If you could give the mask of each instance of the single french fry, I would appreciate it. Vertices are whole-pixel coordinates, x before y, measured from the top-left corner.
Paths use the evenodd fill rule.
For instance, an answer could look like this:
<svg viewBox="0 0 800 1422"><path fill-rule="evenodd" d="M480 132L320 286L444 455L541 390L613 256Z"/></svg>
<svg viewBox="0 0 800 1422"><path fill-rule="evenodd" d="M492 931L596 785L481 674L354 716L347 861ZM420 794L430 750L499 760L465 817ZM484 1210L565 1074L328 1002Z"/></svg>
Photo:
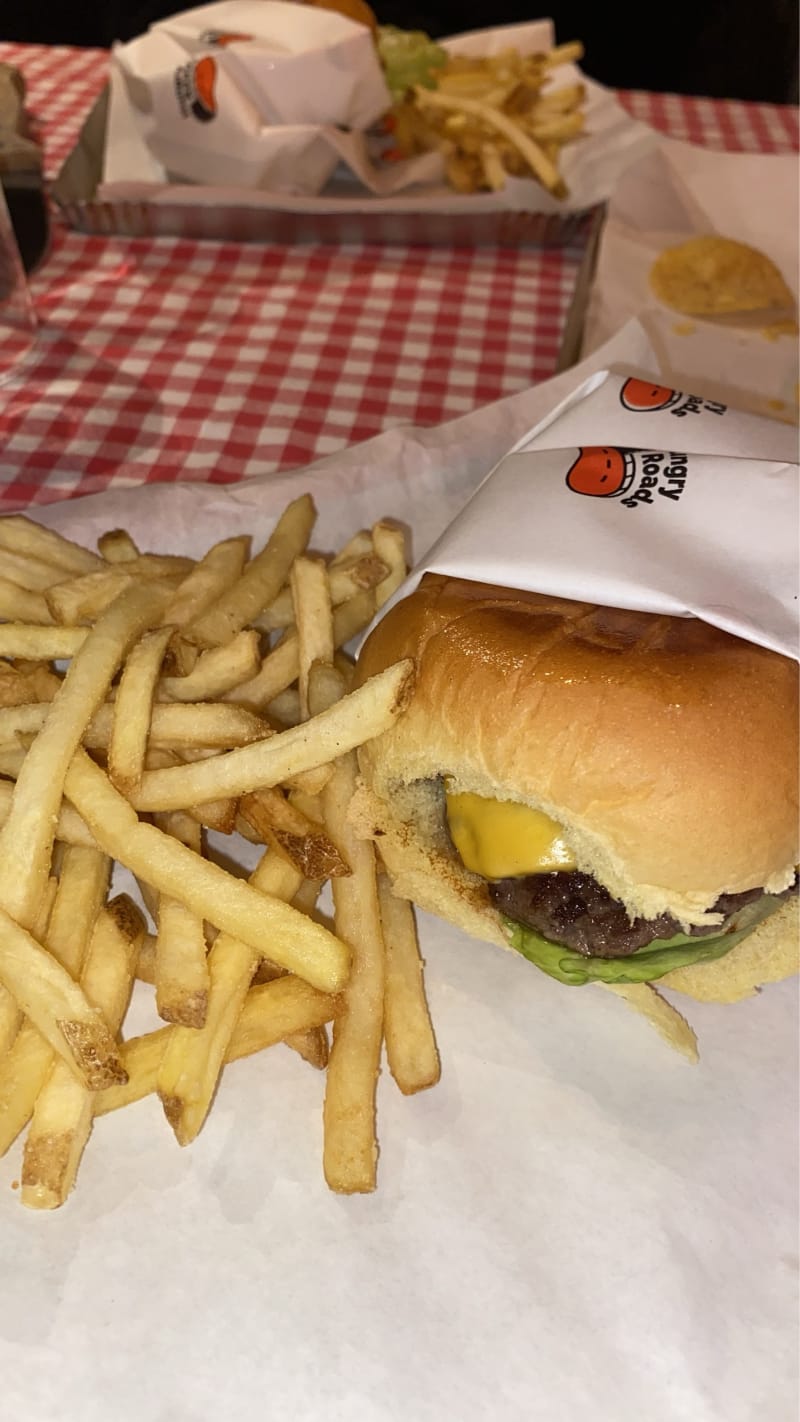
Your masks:
<svg viewBox="0 0 800 1422"><path fill-rule="evenodd" d="M387 567L387 574L376 587L375 594L376 609L380 609L399 587L407 575L406 539L404 529L398 524L386 519L378 521L373 527L372 532L375 552L378 557Z"/></svg>
<svg viewBox="0 0 800 1422"><path fill-rule="evenodd" d="M309 820L299 808L288 801L278 788L262 788L242 797L239 803L239 813L261 841L277 851L307 879L320 880L350 874L350 869L338 849L322 826Z"/></svg>
<svg viewBox="0 0 800 1422"><path fill-rule="evenodd" d="M248 990L226 1052L225 1062L231 1062L264 1050L286 1039L290 1034L313 1029L334 1019L342 1006L342 998L321 993L296 977L288 975ZM156 1091L159 1067L167 1046L180 1028L164 1027L122 1044L121 1053L128 1079L124 1085L106 1088L98 1092L95 1099L95 1115L102 1115L133 1103Z"/></svg>
<svg viewBox="0 0 800 1422"><path fill-rule="evenodd" d="M7 988L0 983L0 1063L7 1057L23 1021L23 1015L17 1005L16 998L12 997ZM31 927L38 943L43 943L58 886L58 881L52 874L38 906L36 918Z"/></svg>
<svg viewBox="0 0 800 1422"><path fill-rule="evenodd" d="M76 844L91 848L97 848L97 844L85 823L70 804L63 803L59 812L55 833L56 840L69 844ZM0 780L0 826L4 824L10 813L14 787L10 781Z"/></svg>
<svg viewBox="0 0 800 1422"><path fill-rule="evenodd" d="M188 702L216 699L240 684L249 680L256 674L261 665L259 633L254 630L246 630L236 634L224 645L212 648L201 654L191 672L184 677L163 677L159 685L158 694L160 699Z"/></svg>
<svg viewBox="0 0 800 1422"><path fill-rule="evenodd" d="M298 684L302 720L308 719L308 676L311 665L316 661L332 663L334 646L331 599L325 567L322 561L301 557L294 560L290 574L290 584L298 641Z"/></svg>
<svg viewBox="0 0 800 1422"><path fill-rule="evenodd" d="M151 588L133 589L124 599L114 603L89 631L50 707L50 712L21 766L8 818L0 831L0 904L24 929L31 921L48 875L51 852L66 771L88 722L104 699L112 678L132 644L160 614L164 595Z"/></svg>
<svg viewBox="0 0 800 1422"><path fill-rule="evenodd" d="M125 795L138 788L143 770L155 690L166 648L171 636L171 629L162 627L146 634L131 650L125 662L114 705L113 725L108 750L108 771L111 782Z"/></svg>
<svg viewBox="0 0 800 1422"><path fill-rule="evenodd" d="M299 674L299 645L296 629L292 627L284 635L275 647L264 657L258 672L250 679L241 683L222 698L259 713L279 695L292 686Z"/></svg>
<svg viewBox="0 0 800 1422"><path fill-rule="evenodd" d="M64 570L65 576L82 574L100 566L100 560L97 555L23 515L6 515L0 521L0 547L10 550L23 557L42 560Z"/></svg>
<svg viewBox="0 0 800 1422"><path fill-rule="evenodd" d="M140 554L127 564L127 570L131 571L136 580L157 581L162 579L179 586L187 575L193 570L195 563L193 559L182 555L168 554Z"/></svg>
<svg viewBox="0 0 800 1422"><path fill-rule="evenodd" d="M693 1063L699 1061L699 1054L696 1033L673 1003L661 994L653 983L601 983L596 985L626 1000L631 1007L646 1018L665 1041Z"/></svg>
<svg viewBox="0 0 800 1422"><path fill-rule="evenodd" d="M378 1150L375 1121L375 1100L383 1036L384 948L378 898L374 848L371 842L358 838L348 820L348 809L357 781L357 761L353 750L338 759L332 777L321 796L327 830L339 845L351 868L351 876L332 880L336 932L352 947L351 975L345 991L345 1009L335 1023L329 1061L323 1114L324 1134L323 1167L328 1186L339 1193L368 1192L375 1188ZM333 668L314 667L308 691L312 709L328 706L343 684Z"/></svg>
<svg viewBox="0 0 800 1422"><path fill-rule="evenodd" d="M0 1060L0 1156L4 1155L30 1120L36 1100L52 1068L55 1057L48 1042L29 1020L24 1020L10 1048Z"/></svg>
<svg viewBox="0 0 800 1422"><path fill-rule="evenodd" d="M0 709L35 702L47 702L52 701L61 684L61 678L52 671L49 662L19 660L14 663L0 660Z"/></svg>
<svg viewBox="0 0 800 1422"><path fill-rule="evenodd" d="M350 559L329 564L327 568L329 598L332 606L337 606L349 600L359 592L376 588L390 572L389 565L370 547L368 551ZM290 588L282 590L274 601L257 619L257 624L261 630L272 631L286 628L296 621L292 592ZM303 560L297 559L293 569Z"/></svg>
<svg viewBox="0 0 800 1422"><path fill-rule="evenodd" d="M423 964L420 956L412 906L408 901L395 896L385 875L380 875L378 881L379 900L386 954L386 974L384 994L384 1030L388 1063L392 1075L403 1094L411 1094L436 1084L440 1076L440 1063L424 989Z"/></svg>
<svg viewBox="0 0 800 1422"><path fill-rule="evenodd" d="M371 531L367 529L360 529L331 557L329 567L332 569L351 560L371 553L373 549L373 544Z"/></svg>
<svg viewBox="0 0 800 1422"><path fill-rule="evenodd" d="M43 948L4 909L0 908L0 979L25 1013L59 1055L74 1067L92 1090L125 1079L114 1039L98 1014L92 1009L79 986L50 953Z"/></svg>
<svg viewBox="0 0 800 1422"><path fill-rule="evenodd" d="M98 549L104 560L111 564L122 564L135 561L140 555L139 548L127 530L121 528L107 531L98 538Z"/></svg>
<svg viewBox="0 0 800 1422"><path fill-rule="evenodd" d="M325 1070L329 1062L330 1050L328 1034L325 1025L297 1030L287 1035L284 1039L285 1045L295 1052L305 1061L317 1070Z"/></svg>
<svg viewBox="0 0 800 1422"><path fill-rule="evenodd" d="M86 574L59 583L47 591L44 597L52 619L59 624L71 627L97 618L120 594L133 585L133 580L124 565L109 567L103 567Z"/></svg>
<svg viewBox="0 0 800 1422"><path fill-rule="evenodd" d="M94 923L107 894L111 866L108 858L97 849L71 846L65 849L59 878L51 911L42 922L43 905L51 894L50 878L46 883L44 892L31 922L31 935L37 943L44 942L47 949L73 979L79 976L84 955ZM20 1004L6 985L0 987L0 1059L9 1048L20 1026L22 1017Z"/></svg>
<svg viewBox="0 0 800 1422"><path fill-rule="evenodd" d="M262 717L226 701L197 703L156 703L152 708L149 732L149 747L167 750L220 750L253 743L274 734L273 729ZM25 681L21 687L22 703L0 705L0 749L17 749L21 736L33 735L40 730L48 715L49 702L24 702ZM111 741L116 703L105 703L93 716L81 740L88 749L107 750ZM60 684L57 678L53 695Z"/></svg>
<svg viewBox="0 0 800 1422"><path fill-rule="evenodd" d="M543 68L551 69L567 63L577 63L584 57L584 47L581 41L571 41L554 47L543 54Z"/></svg>
<svg viewBox="0 0 800 1422"><path fill-rule="evenodd" d="M26 658L51 660L73 658L86 641L89 632L88 628L39 625L15 622L2 622L0 626L0 656L12 658Z"/></svg>
<svg viewBox="0 0 800 1422"><path fill-rule="evenodd" d="M312 720L278 733L266 740L188 765L146 772L132 802L138 810L178 809L227 795L241 795L258 786L273 786L299 773L330 763L336 756L353 749L386 730L407 703L413 680L413 663L407 659L383 671Z"/></svg>
<svg viewBox="0 0 800 1422"><path fill-rule="evenodd" d="M293 686L280 693L268 703L265 709L265 715L280 728L298 724L302 718L300 704L299 691Z"/></svg>
<svg viewBox="0 0 800 1422"><path fill-rule="evenodd" d="M185 677L193 671L199 656L199 650L196 645L188 642L176 629L169 640L162 667L163 675ZM166 624L167 619L162 616L162 623Z"/></svg>
<svg viewBox="0 0 800 1422"><path fill-rule="evenodd" d="M251 540L249 536L238 536L220 542L213 546L194 567L177 589L164 614L164 622L182 628L189 622L205 613L211 605L220 599L241 577L250 552Z"/></svg>
<svg viewBox="0 0 800 1422"><path fill-rule="evenodd" d="M58 567L48 561L17 552L12 549L0 546L0 576L30 591L43 594L58 583L73 576L62 567ZM2 518L0 525L6 521Z"/></svg>
<svg viewBox="0 0 800 1422"><path fill-rule="evenodd" d="M156 977L156 935L146 931L140 944L136 967L136 977L141 981L155 987Z"/></svg>
<svg viewBox="0 0 800 1422"><path fill-rule="evenodd" d="M348 977L350 952L337 938L276 899L267 896L210 861L206 861L155 826L141 822L127 800L116 792L105 774L80 748L75 755L65 780L65 792L89 826L101 846L135 874L149 882L154 888L179 900L199 916L241 940L258 955L270 956L323 991L338 991Z"/></svg>
<svg viewBox="0 0 800 1422"><path fill-rule="evenodd" d="M198 1031L176 1027L159 1066L157 1088L167 1118L180 1145L185 1145L195 1138L206 1116L235 1026L259 958L248 945L226 933L221 933L213 945L208 958L209 980L208 1010L204 1026ZM269 893L273 903L289 901L299 885L300 876L283 861L266 853L251 877L252 888Z"/></svg>
<svg viewBox="0 0 800 1422"><path fill-rule="evenodd" d="M284 1039L286 1045L316 1070L324 1070L329 1061L329 1040L325 1025L305 1027L290 1033ZM285 976L282 970L262 959L253 979L253 983L266 983Z"/></svg>
<svg viewBox="0 0 800 1422"><path fill-rule="evenodd" d="M43 594L20 586L6 577L0 576L0 618L11 621L18 621L39 624L52 624L53 618Z"/></svg>
<svg viewBox="0 0 800 1422"><path fill-rule="evenodd" d="M51 1209L62 1205L73 1186L80 1160L90 1133L96 1093L79 1081L65 1063L58 1061L36 1101L23 1155L21 1200L28 1208ZM130 899L121 895L101 911L93 932L81 981L87 999L104 1018L111 1034L119 1031L130 994L133 968L144 926L140 913Z"/></svg>
<svg viewBox="0 0 800 1422"><path fill-rule="evenodd" d="M208 1001L209 978L203 920L174 898L162 893L158 900L155 970L156 1002L158 1012L164 1021L179 1023L192 1028L200 1028L205 1020ZM202 851L202 832L197 822L181 812L173 812L157 819L158 826L199 855Z"/></svg>
<svg viewBox="0 0 800 1422"><path fill-rule="evenodd" d="M197 803L187 808L187 813L194 817L200 825L216 831L221 834L228 835L234 832L238 815L238 796L227 796ZM205 748L191 747L184 743L174 763L181 764L194 763L212 756L215 751Z"/></svg>
<svg viewBox="0 0 800 1422"><path fill-rule="evenodd" d="M317 514L310 496L304 495L291 503L281 516L264 549L250 561L238 582L218 599L207 611L187 624L184 629L189 639L208 647L217 646L229 641L270 603L287 580L291 563L305 550Z"/></svg>

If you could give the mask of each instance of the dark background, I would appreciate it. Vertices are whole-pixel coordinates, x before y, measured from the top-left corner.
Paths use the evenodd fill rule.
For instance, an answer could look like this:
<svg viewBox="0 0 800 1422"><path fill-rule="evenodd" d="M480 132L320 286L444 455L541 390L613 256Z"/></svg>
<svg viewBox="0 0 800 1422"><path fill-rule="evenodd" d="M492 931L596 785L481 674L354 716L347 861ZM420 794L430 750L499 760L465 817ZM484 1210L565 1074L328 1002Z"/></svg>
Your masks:
<svg viewBox="0 0 800 1422"><path fill-rule="evenodd" d="M582 39L587 52L582 67L591 76L611 86L765 101L795 102L797 98L798 12L796 0L677 0L655 7L644 0L593 0L555 0L541 9L555 19L558 40ZM29 0L2 0L0 7L0 39L105 47L115 39L127 40L146 29L149 23L176 11L174 0ZM538 15L525 0L461 0L372 0L380 22L424 29L434 37L479 27L528 20Z"/></svg>

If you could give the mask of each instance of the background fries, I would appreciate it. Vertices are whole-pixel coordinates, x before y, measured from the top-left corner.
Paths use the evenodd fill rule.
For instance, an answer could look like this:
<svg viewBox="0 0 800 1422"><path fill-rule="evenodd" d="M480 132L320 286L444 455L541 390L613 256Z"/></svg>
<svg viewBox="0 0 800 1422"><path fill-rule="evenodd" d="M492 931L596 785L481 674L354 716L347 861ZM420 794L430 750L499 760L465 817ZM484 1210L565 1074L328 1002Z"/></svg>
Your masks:
<svg viewBox="0 0 800 1422"><path fill-rule="evenodd" d="M523 55L513 49L485 58L452 55L432 76L433 88L417 86L392 110L392 130L396 156L411 156L437 147L443 154L448 181L459 192L502 189L508 175L533 178L559 199L568 194L557 165L562 146L578 137L584 128L584 86L578 83L552 88L554 68L582 58L582 46L577 42L556 47L548 52Z"/></svg>
<svg viewBox="0 0 800 1422"><path fill-rule="evenodd" d="M400 584L407 570L403 532L388 519L358 533L332 557L308 552L316 511L306 495L288 506L263 549L251 557L250 536L228 537L198 560L141 551L124 528L102 535L95 554L21 517L0 519L0 1155L26 1127L19 1198L34 1209L58 1208L71 1191L95 1118L155 1092L179 1144L192 1142L207 1116L225 1063L283 1042L327 1077L323 1111L325 1175L333 1190L373 1190L376 1179L375 1097L385 1025L391 1070L404 1093L432 1083L439 1071L409 907L390 898L371 844L357 840L347 821L356 775L355 749L403 711L414 669L403 662L351 693L352 659L342 650ZM207 843L203 826L262 845L260 861L247 882L231 854ZM124 1043L120 1039L133 983L166 1025ZM125 895L108 898L114 864L133 873L152 924ZM316 906L327 882L334 900L334 932Z"/></svg>

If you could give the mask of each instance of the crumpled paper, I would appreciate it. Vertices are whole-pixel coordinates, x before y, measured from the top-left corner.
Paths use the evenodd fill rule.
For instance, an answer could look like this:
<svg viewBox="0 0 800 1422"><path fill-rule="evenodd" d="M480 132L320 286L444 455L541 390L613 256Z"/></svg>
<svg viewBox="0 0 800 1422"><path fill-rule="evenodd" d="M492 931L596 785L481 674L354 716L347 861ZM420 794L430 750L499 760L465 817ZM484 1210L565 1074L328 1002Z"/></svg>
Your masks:
<svg viewBox="0 0 800 1422"><path fill-rule="evenodd" d="M570 197L559 201L532 180L509 178L501 192L459 195L445 183L441 156L435 152L397 163L380 163L368 133L371 123L390 107L391 101L380 74L378 86L374 82L375 49L365 27L350 25L360 36L362 48L347 50L353 75L364 69L374 113L365 101L357 111L321 114L318 107L286 107L280 126L265 108L261 88L251 83L261 53L251 41L217 43L210 54L219 71L219 101L214 119L199 123L194 116L191 80L182 81L182 93L176 96L174 74L196 61L198 36L209 32L211 12L239 15L235 29L245 30L247 16L259 16L266 33L270 11L298 11L295 26L313 31L319 11L272 0L227 0L153 26L148 34L114 51L110 80L111 101L100 200L174 199L179 194L192 203L214 202L240 188L258 194L306 195L320 204L360 193L388 202L406 193L415 206L435 203L437 211L516 210L555 214L585 211L608 198L624 168L651 149L656 135L626 113L609 90L589 79L573 64L560 66L552 78L553 89L580 81L586 85L587 135L564 148L560 163ZM453 54L490 55L513 46L524 54L550 49L555 41L552 23L546 20L466 33L441 42ZM315 94L323 84L318 66L331 55L314 49L293 60L295 86L302 95ZM328 194L317 197L339 164L350 180L331 184ZM180 185L189 178L195 185L185 194ZM234 80L242 82L245 92L234 92ZM297 67L302 62L302 84Z"/></svg>

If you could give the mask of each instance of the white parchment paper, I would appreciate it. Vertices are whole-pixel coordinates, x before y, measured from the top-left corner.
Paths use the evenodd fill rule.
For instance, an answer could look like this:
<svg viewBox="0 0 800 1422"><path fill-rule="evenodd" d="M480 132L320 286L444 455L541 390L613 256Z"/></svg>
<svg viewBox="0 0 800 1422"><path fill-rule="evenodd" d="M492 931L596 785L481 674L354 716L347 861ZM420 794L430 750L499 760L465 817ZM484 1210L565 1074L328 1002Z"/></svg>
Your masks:
<svg viewBox="0 0 800 1422"><path fill-rule="evenodd" d="M764 320L748 324L682 316L659 303L649 287L649 272L654 259L664 248L697 235L717 234L747 243L764 252L776 264L796 298L798 293L798 165L796 156L722 153L663 138L657 148L623 174L609 204L586 321L583 353L597 349L631 317L638 317L646 328L658 359L657 369L667 383L692 388L699 386L711 397L796 423L798 414L798 340L789 330L781 336Z"/></svg>
<svg viewBox="0 0 800 1422"><path fill-rule="evenodd" d="M50 1217L28 1213L4 1190L0 1336L4 1416L17 1422L217 1422L291 1418L296 1422L707 1422L795 1422L798 1400L797 984L783 983L736 1007L686 1006L700 1039L701 1064L692 1068L610 993L563 988L524 962L424 917L419 928L444 1072L439 1088L404 1100L385 1072L379 1086L380 1170L376 1195L340 1199L328 1194L320 1175L322 1079L283 1047L228 1068L208 1123L192 1148L179 1150L153 1099L97 1123L71 1202ZM245 530L261 540L287 495L311 487L320 506L320 547L385 511L409 519L421 553L508 445L541 420L592 369L592 365L434 431L395 430L303 473L225 488L164 485L77 500L35 512L37 518L85 540L124 522L146 548L198 551L214 538ZM593 367L636 371L653 359L641 329L632 326L598 355ZM5 1187L19 1174L18 1151L0 1165Z"/></svg>

